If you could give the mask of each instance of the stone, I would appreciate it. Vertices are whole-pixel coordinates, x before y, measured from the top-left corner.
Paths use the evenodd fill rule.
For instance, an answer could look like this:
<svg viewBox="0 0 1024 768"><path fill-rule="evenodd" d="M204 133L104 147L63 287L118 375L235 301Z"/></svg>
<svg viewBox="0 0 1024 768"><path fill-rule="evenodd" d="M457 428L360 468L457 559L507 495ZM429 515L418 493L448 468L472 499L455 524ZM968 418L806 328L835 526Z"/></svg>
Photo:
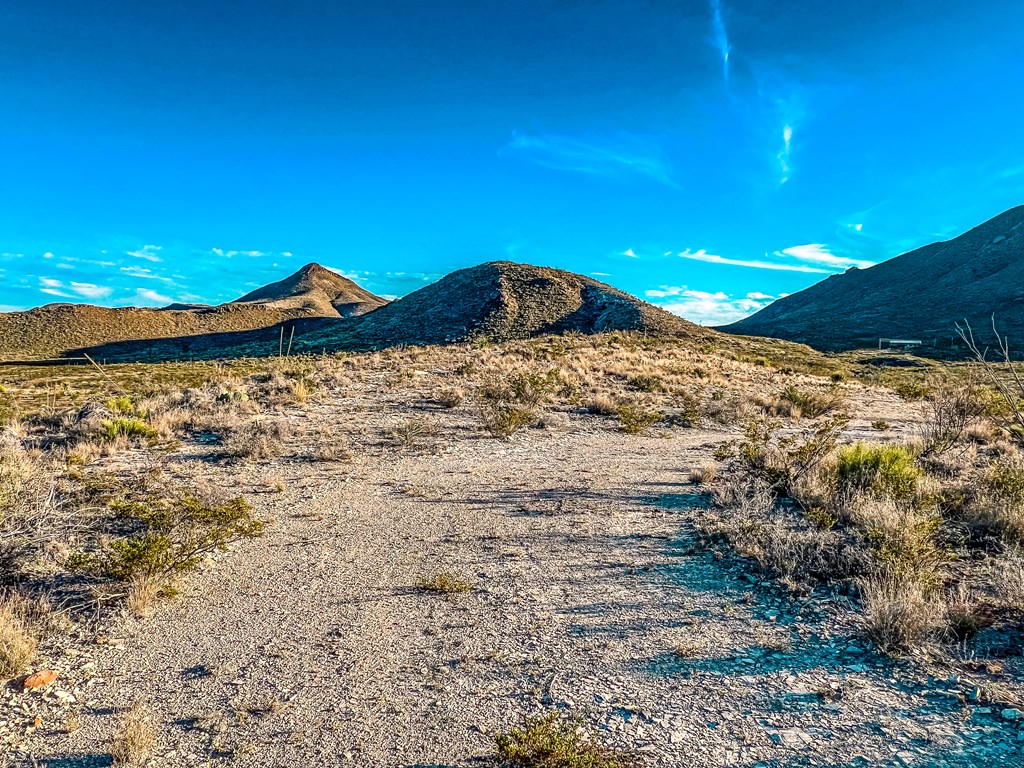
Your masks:
<svg viewBox="0 0 1024 768"><path fill-rule="evenodd" d="M1024 712L1018 709L1012 708L1002 709L1001 716L1006 720L1016 721L1019 720L1024 719Z"/></svg>
<svg viewBox="0 0 1024 768"><path fill-rule="evenodd" d="M53 669L44 669L29 675L23 682L23 690L29 690L42 688L48 685L57 679L58 675Z"/></svg>

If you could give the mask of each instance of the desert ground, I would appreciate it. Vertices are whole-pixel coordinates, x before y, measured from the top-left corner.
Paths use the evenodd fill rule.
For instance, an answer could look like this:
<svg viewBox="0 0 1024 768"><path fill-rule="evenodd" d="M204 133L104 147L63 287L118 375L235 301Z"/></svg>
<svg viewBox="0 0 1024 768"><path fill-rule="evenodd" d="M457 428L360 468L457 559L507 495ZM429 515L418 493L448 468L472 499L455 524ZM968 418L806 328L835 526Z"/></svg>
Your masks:
<svg viewBox="0 0 1024 768"><path fill-rule="evenodd" d="M1024 667L1020 656L1024 579L1014 525L990 467L1017 467L1018 448L994 410L969 410L947 446L935 447L939 407L972 386L939 366L874 373L845 359L810 356L794 365L786 350L723 350L615 334L406 349L364 354L177 365L4 367L5 590L6 683L0 693L0 765L130 765L577 766L959 766L1024 764ZM867 485L843 486L852 445L906 447L913 490L899 499L876 462ZM201 500L191 518L174 505L181 498ZM965 490L986 483L991 494L978 501ZM892 535L883 507L900 520Z"/></svg>

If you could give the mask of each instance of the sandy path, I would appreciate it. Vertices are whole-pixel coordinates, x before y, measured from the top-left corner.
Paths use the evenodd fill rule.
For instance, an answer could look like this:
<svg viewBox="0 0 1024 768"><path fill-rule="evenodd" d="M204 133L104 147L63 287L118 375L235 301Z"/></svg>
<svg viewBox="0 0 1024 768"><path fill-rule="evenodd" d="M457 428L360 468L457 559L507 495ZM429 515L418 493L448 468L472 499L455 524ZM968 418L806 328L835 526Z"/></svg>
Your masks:
<svg viewBox="0 0 1024 768"><path fill-rule="evenodd" d="M675 508L696 502L685 471L708 462L713 445L730 435L678 429L670 438L624 436L595 419L573 419L565 430L530 430L507 442L478 438L454 440L439 452L383 449L358 452L353 466L297 463L284 467L288 490L256 497L275 521L270 531L188 581L183 596L124 629L123 649L106 646L97 653L96 683L74 733L51 733L36 754L45 765L103 765L119 711L140 697L157 710L162 725L157 764L189 766L227 762L242 765L466 766L492 753L493 733L521 723L523 716L553 706L581 716L603 732L608 741L645 753L650 766L772 765L971 764L983 755L1020 759L1022 742L995 719L967 723L945 684L877 659L828 604L797 605L705 552L695 550ZM473 579L473 592L447 597L415 590L416 577L446 569ZM681 642L699 648L691 659L672 654ZM332 405L324 405L313 419L334 419ZM842 691L839 701L817 695L824 688ZM241 481L256 482L260 470L249 468Z"/></svg>

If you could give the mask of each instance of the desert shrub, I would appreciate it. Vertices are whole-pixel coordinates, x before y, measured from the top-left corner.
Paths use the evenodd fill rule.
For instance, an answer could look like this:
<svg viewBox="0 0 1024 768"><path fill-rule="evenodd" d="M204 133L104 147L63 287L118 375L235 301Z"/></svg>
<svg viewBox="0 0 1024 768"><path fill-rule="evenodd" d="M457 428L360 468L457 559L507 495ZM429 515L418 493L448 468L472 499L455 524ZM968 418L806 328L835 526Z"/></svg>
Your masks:
<svg viewBox="0 0 1024 768"><path fill-rule="evenodd" d="M45 538L47 530L53 526L57 505L56 489L53 476L34 458L28 454L14 438L0 434L0 580L9 579L40 548L40 539Z"/></svg>
<svg viewBox="0 0 1024 768"><path fill-rule="evenodd" d="M588 413L592 415L611 416L617 414L618 403L611 397L604 395L597 395L587 402L585 407Z"/></svg>
<svg viewBox="0 0 1024 768"><path fill-rule="evenodd" d="M927 585L934 585L937 580L937 571L948 555L935 538L944 521L934 509L911 500L872 496L861 496L849 500L841 511L843 517L863 533L869 549L885 572L898 575L905 580L915 579Z"/></svg>
<svg viewBox="0 0 1024 768"><path fill-rule="evenodd" d="M760 479L776 494L788 496L812 473L816 471L834 450L848 419L842 416L835 416L821 422L814 430L794 435L780 435L778 421L757 421L749 423L743 440L730 448L732 462L740 472ZM724 450L718 455L727 455Z"/></svg>
<svg viewBox="0 0 1024 768"><path fill-rule="evenodd" d="M114 398L107 399L104 404L105 406L112 414L124 416L132 416L143 415L136 407L131 398L127 396L122 395Z"/></svg>
<svg viewBox="0 0 1024 768"><path fill-rule="evenodd" d="M907 446L860 443L856 443L839 449L837 457L836 474L840 490L849 493L866 493L902 499L912 498L917 492L923 472L917 464L914 453Z"/></svg>
<svg viewBox="0 0 1024 768"><path fill-rule="evenodd" d="M34 658L38 641L27 620L22 609L23 602L8 595L0 596L0 679L7 679L22 672Z"/></svg>
<svg viewBox="0 0 1024 768"><path fill-rule="evenodd" d="M996 534L1015 544L1024 545L1024 459L1015 456L997 458L977 481L974 493L966 507L965 513L970 523Z"/></svg>
<svg viewBox="0 0 1024 768"><path fill-rule="evenodd" d="M936 639L942 628L944 613L941 606L918 581L890 575L867 578L860 584L864 615L865 633L878 649L887 654L897 656L920 649Z"/></svg>
<svg viewBox="0 0 1024 768"><path fill-rule="evenodd" d="M994 615L990 606L977 594L964 584L960 583L946 595L945 604L945 623L948 630L956 640L961 641L974 637L978 632L994 623Z"/></svg>
<svg viewBox="0 0 1024 768"><path fill-rule="evenodd" d="M872 422L872 427L877 430L883 432L887 432L891 429L891 425L887 420L879 419Z"/></svg>
<svg viewBox="0 0 1024 768"><path fill-rule="evenodd" d="M117 768L138 768L148 762L156 746L156 733L155 715L142 701L136 701L124 716L113 738L110 752L113 765Z"/></svg>
<svg viewBox="0 0 1024 768"><path fill-rule="evenodd" d="M454 408L461 404L465 398L465 391L460 387L446 387L439 392L437 398L437 402L444 407L449 408Z"/></svg>
<svg viewBox="0 0 1024 768"><path fill-rule="evenodd" d="M123 517L137 520L143 529L139 534L111 541L108 552L100 557L84 559L81 564L119 579L147 576L161 576L195 568L207 554L226 549L227 545L239 539L259 535L264 530L264 523L254 516L248 503L241 496L222 503L213 503L188 495L173 499L147 499L143 501L115 503L112 508Z"/></svg>
<svg viewBox="0 0 1024 768"><path fill-rule="evenodd" d="M641 434L662 419L663 414L656 410L646 408L639 404L621 403L616 410L620 423L621 429L628 434Z"/></svg>
<svg viewBox="0 0 1024 768"><path fill-rule="evenodd" d="M499 765L518 768L635 768L641 764L630 755L599 744L585 733L579 722L561 719L556 712L544 716L528 718L524 726L496 735L497 756Z"/></svg>
<svg viewBox="0 0 1024 768"><path fill-rule="evenodd" d="M223 436L223 452L225 456L240 459L267 460L281 454L285 443L290 436L290 431L284 422L256 419L240 426L227 428Z"/></svg>
<svg viewBox="0 0 1024 768"><path fill-rule="evenodd" d="M446 571L427 576L421 576L417 581L416 585L419 590L447 594L451 594L467 592L473 588L469 580L458 574Z"/></svg>
<svg viewBox="0 0 1024 768"><path fill-rule="evenodd" d="M791 415L800 415L813 418L833 412L842 406L844 402L844 398L840 389L834 387L823 393L819 392L801 390L793 384L785 388L780 396L780 400L791 405L795 412Z"/></svg>
<svg viewBox="0 0 1024 768"><path fill-rule="evenodd" d="M139 439L148 439L156 436L156 432L143 418L136 416L118 416L101 421L100 436L103 440L111 442L123 437L130 440Z"/></svg>
<svg viewBox="0 0 1024 768"><path fill-rule="evenodd" d="M484 428L494 437L507 437L538 422L539 414L536 409L512 404L486 403L479 409L479 415Z"/></svg>
<svg viewBox="0 0 1024 768"><path fill-rule="evenodd" d="M478 394L483 400L499 403L510 403L535 409L543 405L555 390L559 382L559 372L556 367L543 373L527 370L519 370L501 379L494 378L480 387Z"/></svg>
<svg viewBox="0 0 1024 768"><path fill-rule="evenodd" d="M924 455L937 456L948 451L960 443L967 431L985 416L988 410L987 400L984 393L979 387L969 384L944 384L936 389L928 403L926 418L922 427L922 437L924 441Z"/></svg>
<svg viewBox="0 0 1024 768"><path fill-rule="evenodd" d="M666 387L662 378L656 375L644 374L633 376L627 379L626 384L627 388L637 391L652 393L661 392L665 391Z"/></svg>
<svg viewBox="0 0 1024 768"><path fill-rule="evenodd" d="M438 427L433 421L423 418L413 418L404 422L392 430L391 435L393 440L401 445L408 447L420 444L424 439L438 434Z"/></svg>

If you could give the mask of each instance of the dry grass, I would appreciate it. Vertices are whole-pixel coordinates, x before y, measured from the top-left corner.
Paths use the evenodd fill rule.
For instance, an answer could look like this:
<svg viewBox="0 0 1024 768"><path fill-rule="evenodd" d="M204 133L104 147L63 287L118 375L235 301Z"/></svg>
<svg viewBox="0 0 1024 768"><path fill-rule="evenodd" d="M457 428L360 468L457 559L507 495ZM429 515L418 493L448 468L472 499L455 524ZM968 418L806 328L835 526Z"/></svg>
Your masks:
<svg viewBox="0 0 1024 768"><path fill-rule="evenodd" d="M879 649L888 654L897 656L923 648L937 639L943 628L944 611L940 603L928 594L923 586L918 581L897 576L876 576L862 581L861 588L864 610L864 626L867 636Z"/></svg>
<svg viewBox="0 0 1024 768"><path fill-rule="evenodd" d="M7 679L23 672L34 657L38 643L36 636L31 630L24 614L23 601L9 595L0 598L0 679Z"/></svg>
<svg viewBox="0 0 1024 768"><path fill-rule="evenodd" d="M151 758L157 742L157 731L155 715L142 701L136 701L123 717L111 743L111 755L114 766L125 768L139 768L147 763Z"/></svg>
<svg viewBox="0 0 1024 768"><path fill-rule="evenodd" d="M427 576L421 576L416 583L416 587L421 591L445 594L454 594L472 591L472 583L465 577L454 572L444 571Z"/></svg>

